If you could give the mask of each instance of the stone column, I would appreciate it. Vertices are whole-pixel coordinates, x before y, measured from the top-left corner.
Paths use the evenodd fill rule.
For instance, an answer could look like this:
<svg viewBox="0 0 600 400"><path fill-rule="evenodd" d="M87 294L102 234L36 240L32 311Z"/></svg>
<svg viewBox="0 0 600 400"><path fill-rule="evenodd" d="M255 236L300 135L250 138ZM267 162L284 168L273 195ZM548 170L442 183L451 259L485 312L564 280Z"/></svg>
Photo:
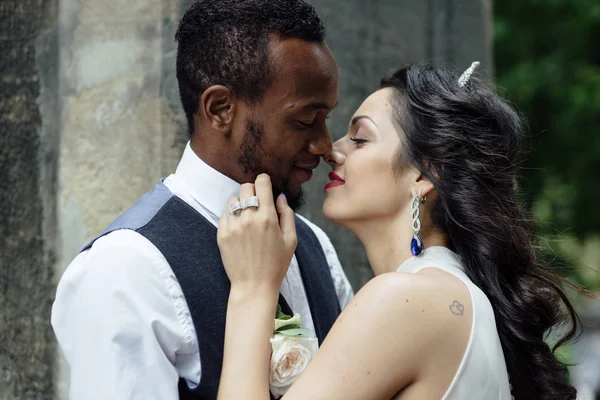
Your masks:
<svg viewBox="0 0 600 400"><path fill-rule="evenodd" d="M55 357L55 345L48 319L54 290L53 267L55 260L56 217L55 208L57 147L58 143L57 116L59 112L57 97L57 55L56 28L57 2L53 0L3 0L0 5L0 113L0 399L51 399L53 391L53 369Z"/></svg>

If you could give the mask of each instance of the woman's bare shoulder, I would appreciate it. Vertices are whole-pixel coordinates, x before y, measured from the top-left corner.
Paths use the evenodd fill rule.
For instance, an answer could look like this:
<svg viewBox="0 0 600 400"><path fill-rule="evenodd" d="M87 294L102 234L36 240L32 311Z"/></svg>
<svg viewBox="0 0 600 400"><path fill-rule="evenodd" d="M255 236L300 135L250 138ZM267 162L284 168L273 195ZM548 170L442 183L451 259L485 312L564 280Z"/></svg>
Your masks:
<svg viewBox="0 0 600 400"><path fill-rule="evenodd" d="M394 272L378 276L367 283L357 294L344 310L332 328L316 356L285 398L294 400L307 398L332 399L340 398L351 399L388 399L393 397L399 390L423 378L439 358L448 354L447 338L455 338L453 331L458 331L461 324L470 324L465 317L462 322L449 308L458 295L453 290L444 288L444 283L437 282L435 276L426 274L408 274ZM462 306L463 315L467 314L466 306ZM468 340L467 326L463 326L464 331ZM453 357L460 361L461 353ZM326 374L328 379L322 380Z"/></svg>
<svg viewBox="0 0 600 400"><path fill-rule="evenodd" d="M348 308L354 307L358 311L350 316L358 323L366 318L386 319L387 326L394 329L405 328L406 322L419 322L411 325L409 333L428 341L439 335L445 335L450 331L454 332L466 323L469 327L471 323L472 306L469 292L465 285L455 277L443 271L431 267L421 273L409 273L395 272L379 275L371 280L361 288L353 300L349 303Z"/></svg>

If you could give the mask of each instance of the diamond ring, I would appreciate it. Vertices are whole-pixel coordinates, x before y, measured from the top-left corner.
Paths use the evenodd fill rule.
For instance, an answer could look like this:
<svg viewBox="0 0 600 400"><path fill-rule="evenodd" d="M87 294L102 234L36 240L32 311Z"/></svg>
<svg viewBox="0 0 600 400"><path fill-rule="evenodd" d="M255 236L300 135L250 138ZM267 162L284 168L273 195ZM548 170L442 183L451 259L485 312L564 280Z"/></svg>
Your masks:
<svg viewBox="0 0 600 400"><path fill-rule="evenodd" d="M236 211L243 210L247 209L252 207L257 208L259 207L259 197L255 196L250 197L250 198L232 202L231 207L231 214L233 215Z"/></svg>

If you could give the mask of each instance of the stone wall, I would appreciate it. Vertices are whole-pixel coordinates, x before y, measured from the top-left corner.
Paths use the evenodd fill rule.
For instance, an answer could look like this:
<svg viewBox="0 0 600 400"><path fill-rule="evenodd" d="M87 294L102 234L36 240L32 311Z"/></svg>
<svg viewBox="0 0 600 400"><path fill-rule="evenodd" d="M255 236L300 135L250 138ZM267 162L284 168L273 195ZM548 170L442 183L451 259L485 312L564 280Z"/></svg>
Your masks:
<svg viewBox="0 0 600 400"><path fill-rule="evenodd" d="M172 39L179 19L192 0L0 0L0 174L0 313L0 399L67 399L69 371L56 348L49 324L49 314L56 281L83 244L156 182L158 178L173 172L187 138L175 80L175 45ZM334 139L343 136L350 116L365 97L377 87L380 78L395 67L412 62L428 61L464 69L474 60L482 61L484 72L491 76L490 0L314 0L314 4L326 22L329 44L340 66L340 104L329 122ZM308 201L303 213L328 231L354 287L358 288L372 275L360 244L349 233L324 221L321 212L326 169L321 166L314 180L307 185Z"/></svg>
<svg viewBox="0 0 600 400"><path fill-rule="evenodd" d="M60 276L84 243L101 231L120 213L135 202L139 196L151 188L160 177L167 175L175 169L186 139L182 120L177 122L172 99L178 95L174 72L175 45L172 37L180 15L177 2L165 0L60 0L61 7L60 20L60 70L62 113L60 154L58 166L59 188L57 201L59 233L58 261L56 265L56 277ZM66 399L68 391L68 367L60 356L57 397Z"/></svg>
<svg viewBox="0 0 600 400"><path fill-rule="evenodd" d="M163 83L163 17L170 18L169 8L164 9L162 0L149 0L133 2L126 0L61 0L61 89L63 107L59 169L60 188L58 201L60 229L60 267L65 267L85 241L102 230L116 215L135 202L138 197L154 185L158 178L170 172L176 166L182 142L175 146L180 133L168 112L167 99L162 95Z"/></svg>

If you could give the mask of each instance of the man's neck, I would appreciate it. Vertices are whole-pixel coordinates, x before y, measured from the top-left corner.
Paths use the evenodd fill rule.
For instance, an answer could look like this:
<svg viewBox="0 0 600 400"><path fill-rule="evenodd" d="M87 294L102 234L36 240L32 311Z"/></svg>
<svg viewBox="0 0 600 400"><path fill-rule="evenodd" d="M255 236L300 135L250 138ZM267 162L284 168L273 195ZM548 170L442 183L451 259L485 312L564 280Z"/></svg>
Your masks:
<svg viewBox="0 0 600 400"><path fill-rule="evenodd" d="M214 143L209 143L198 138L199 135L196 132L195 137L192 137L190 141L190 147L197 157L199 158L210 167L231 179L241 184L240 174L237 165L237 161L235 155L228 151L228 146L217 145Z"/></svg>

